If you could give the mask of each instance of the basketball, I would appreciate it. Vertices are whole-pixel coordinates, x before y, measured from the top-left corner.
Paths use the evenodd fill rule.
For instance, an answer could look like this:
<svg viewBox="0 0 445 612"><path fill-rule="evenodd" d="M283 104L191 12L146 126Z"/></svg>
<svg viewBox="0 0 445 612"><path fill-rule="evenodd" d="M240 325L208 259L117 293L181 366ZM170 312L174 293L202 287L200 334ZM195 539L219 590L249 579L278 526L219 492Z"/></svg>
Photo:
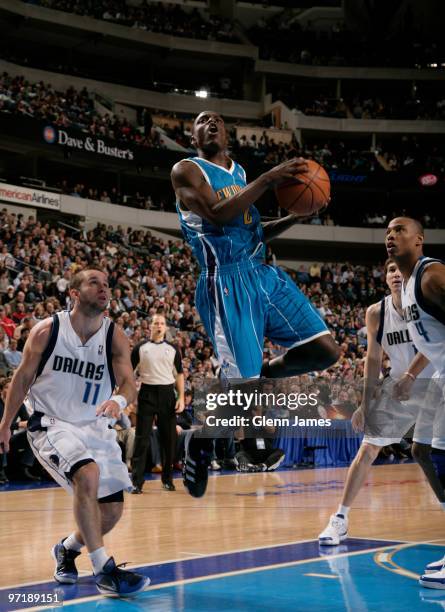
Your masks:
<svg viewBox="0 0 445 612"><path fill-rule="evenodd" d="M280 206L290 212L302 215L312 215L327 205L330 197L330 179L323 167L313 160L307 160L308 168L308 172L299 176L299 182L289 181L275 188L276 197Z"/></svg>

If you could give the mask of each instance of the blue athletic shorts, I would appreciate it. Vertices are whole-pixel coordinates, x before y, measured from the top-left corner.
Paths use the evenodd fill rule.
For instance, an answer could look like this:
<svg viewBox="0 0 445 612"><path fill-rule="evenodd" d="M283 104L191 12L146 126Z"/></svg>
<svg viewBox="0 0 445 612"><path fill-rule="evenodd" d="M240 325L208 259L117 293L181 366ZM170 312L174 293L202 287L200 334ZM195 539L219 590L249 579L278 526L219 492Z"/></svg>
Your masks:
<svg viewBox="0 0 445 612"><path fill-rule="evenodd" d="M329 332L323 320L311 303L290 278L287 274L278 268L263 264L254 264L250 262L223 266L214 270L203 270L198 281L196 292L196 305L203 323L211 339L224 375L229 378L247 378L259 376L262 368L264 337L269 338L272 342L288 348L299 346Z"/></svg>

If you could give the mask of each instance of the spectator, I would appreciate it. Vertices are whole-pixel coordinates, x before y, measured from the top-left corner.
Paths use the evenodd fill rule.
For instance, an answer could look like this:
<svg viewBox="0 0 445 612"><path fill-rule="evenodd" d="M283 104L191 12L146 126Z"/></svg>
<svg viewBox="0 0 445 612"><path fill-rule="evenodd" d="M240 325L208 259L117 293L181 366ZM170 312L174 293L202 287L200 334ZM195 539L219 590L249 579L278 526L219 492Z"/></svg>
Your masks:
<svg viewBox="0 0 445 612"><path fill-rule="evenodd" d="M22 353L17 350L17 341L13 337L10 341L9 346L4 352L5 359L9 367L13 370L17 368L21 361L22 357Z"/></svg>
<svg viewBox="0 0 445 612"><path fill-rule="evenodd" d="M0 306L0 325L3 329L10 340L13 336L16 325L12 319L7 316L7 311L4 306Z"/></svg>

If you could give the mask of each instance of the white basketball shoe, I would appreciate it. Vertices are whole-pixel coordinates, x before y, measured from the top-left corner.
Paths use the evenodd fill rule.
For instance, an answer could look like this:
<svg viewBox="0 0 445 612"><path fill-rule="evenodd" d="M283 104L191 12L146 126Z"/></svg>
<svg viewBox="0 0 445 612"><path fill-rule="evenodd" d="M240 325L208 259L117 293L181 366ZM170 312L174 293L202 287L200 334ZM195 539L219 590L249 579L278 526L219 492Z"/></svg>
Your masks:
<svg viewBox="0 0 445 612"><path fill-rule="evenodd" d="M348 537L348 520L342 514L332 514L328 525L318 538L320 546L337 546Z"/></svg>

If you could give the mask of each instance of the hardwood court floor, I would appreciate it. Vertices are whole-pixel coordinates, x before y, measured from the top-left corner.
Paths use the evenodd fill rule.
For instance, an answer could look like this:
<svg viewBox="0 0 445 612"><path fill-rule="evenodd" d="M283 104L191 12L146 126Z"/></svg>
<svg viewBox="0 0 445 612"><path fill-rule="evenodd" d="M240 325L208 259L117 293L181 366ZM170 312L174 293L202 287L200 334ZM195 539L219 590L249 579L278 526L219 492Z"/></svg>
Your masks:
<svg viewBox="0 0 445 612"><path fill-rule="evenodd" d="M229 474L210 478L206 497L196 500L186 493L179 478L176 482L177 492L164 492L158 480L145 482L144 495L126 496L124 516L118 526L105 540L107 551L114 555L117 562L127 561L136 565L286 543L316 538L337 506L347 468L307 470L287 470L269 474ZM0 586L12 585L51 579L54 565L50 553L52 545L73 530L71 499L61 488L49 488L23 491L0 492L0 549L2 553L2 570L0 574ZM360 494L350 517L350 536L368 538L424 542L444 538L444 515L425 481L420 469L414 464L374 466L367 484ZM83 554L76 562L79 570L89 573L90 567L87 555Z"/></svg>

